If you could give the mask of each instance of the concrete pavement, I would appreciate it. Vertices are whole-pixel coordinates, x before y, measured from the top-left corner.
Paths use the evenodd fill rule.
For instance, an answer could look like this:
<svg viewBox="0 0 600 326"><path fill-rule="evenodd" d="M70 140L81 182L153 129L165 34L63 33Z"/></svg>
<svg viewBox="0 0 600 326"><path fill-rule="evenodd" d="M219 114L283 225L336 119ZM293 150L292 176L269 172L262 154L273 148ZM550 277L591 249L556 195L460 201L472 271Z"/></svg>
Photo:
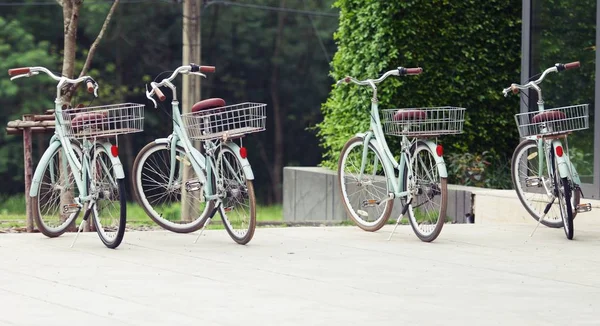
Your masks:
<svg viewBox="0 0 600 326"><path fill-rule="evenodd" d="M252 242L246 246L235 245L224 230L209 231L194 245L195 235L181 235L163 231L128 232L122 245L116 250L105 249L95 233L81 234L74 248L68 248L74 236L69 234L50 240L39 234L0 234L0 325L345 325L566 325L600 325L600 225L592 219L581 219L580 229L576 220L576 240L567 241L562 230L540 226L533 238L528 237L535 224L474 224L446 225L435 243L422 243L413 234L410 226L401 226L390 242L386 242L391 226L376 233L367 233L355 227L334 227L268 228L258 229Z"/></svg>

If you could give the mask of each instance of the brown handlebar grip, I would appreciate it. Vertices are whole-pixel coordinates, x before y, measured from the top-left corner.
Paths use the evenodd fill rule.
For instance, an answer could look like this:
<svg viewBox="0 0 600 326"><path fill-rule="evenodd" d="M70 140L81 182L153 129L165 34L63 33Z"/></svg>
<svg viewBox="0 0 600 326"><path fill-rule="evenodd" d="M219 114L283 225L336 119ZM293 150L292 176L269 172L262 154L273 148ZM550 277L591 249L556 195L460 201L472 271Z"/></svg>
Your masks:
<svg viewBox="0 0 600 326"><path fill-rule="evenodd" d="M86 84L87 88L87 90L89 93L93 93L94 91L94 86L92 82L90 81L89 80Z"/></svg>
<svg viewBox="0 0 600 326"><path fill-rule="evenodd" d="M420 67L418 68L406 68L406 74L409 75L419 75L424 70Z"/></svg>
<svg viewBox="0 0 600 326"><path fill-rule="evenodd" d="M565 66L565 70L573 69L576 68L580 67L580 63L581 62L578 61L574 62L568 63L563 66Z"/></svg>
<svg viewBox="0 0 600 326"><path fill-rule="evenodd" d="M165 100L166 98L166 97L158 87L154 89L156 95L161 102Z"/></svg>
<svg viewBox="0 0 600 326"><path fill-rule="evenodd" d="M515 94L519 93L519 89L515 86L517 85L512 84L514 85L511 85L511 90L513 94Z"/></svg>
<svg viewBox="0 0 600 326"><path fill-rule="evenodd" d="M8 72L9 76L13 76L17 75L26 74L30 72L30 68L26 67L22 67L24 68L17 68L9 69Z"/></svg>
<svg viewBox="0 0 600 326"><path fill-rule="evenodd" d="M200 72L205 73L214 73L216 69L214 66L200 66Z"/></svg>

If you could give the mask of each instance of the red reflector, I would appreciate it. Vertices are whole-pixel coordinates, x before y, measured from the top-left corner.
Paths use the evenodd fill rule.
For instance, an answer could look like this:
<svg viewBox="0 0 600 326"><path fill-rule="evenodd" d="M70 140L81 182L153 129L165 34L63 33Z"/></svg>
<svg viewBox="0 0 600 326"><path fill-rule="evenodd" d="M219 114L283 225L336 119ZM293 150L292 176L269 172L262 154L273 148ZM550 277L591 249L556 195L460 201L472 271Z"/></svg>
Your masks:
<svg viewBox="0 0 600 326"><path fill-rule="evenodd" d="M555 150L558 157L562 157L563 155L563 150L562 146L557 146Z"/></svg>
<svg viewBox="0 0 600 326"><path fill-rule="evenodd" d="M112 145L111 148L111 154L114 156L112 157L117 157L118 155L118 147L116 145Z"/></svg>
<svg viewBox="0 0 600 326"><path fill-rule="evenodd" d="M239 151L239 153L241 157L241 158L246 159L247 157L247 151L245 147L241 147Z"/></svg>
<svg viewBox="0 0 600 326"><path fill-rule="evenodd" d="M443 149L442 145L437 145L436 149L436 153L440 158L443 154Z"/></svg>

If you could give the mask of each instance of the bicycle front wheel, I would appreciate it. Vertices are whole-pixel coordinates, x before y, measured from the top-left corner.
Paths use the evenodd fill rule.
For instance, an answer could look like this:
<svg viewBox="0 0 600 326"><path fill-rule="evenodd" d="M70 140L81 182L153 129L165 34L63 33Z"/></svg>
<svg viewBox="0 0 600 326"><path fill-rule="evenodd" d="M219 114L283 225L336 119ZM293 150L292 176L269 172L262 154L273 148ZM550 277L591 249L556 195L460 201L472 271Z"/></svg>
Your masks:
<svg viewBox="0 0 600 326"><path fill-rule="evenodd" d="M540 171L540 154L538 150L537 142L533 140L525 140L518 145L513 154L511 165L511 173L513 185L522 204L529 214L537 221L543 217L540 223L548 227L556 228L560 228L564 226L559 203L555 201L544 217L544 211L548 204L554 200L555 194L555 185L556 181L551 175L548 170L546 162L543 163ZM580 200L580 193L576 190L571 197L570 202L572 207L577 207Z"/></svg>
<svg viewBox="0 0 600 326"><path fill-rule="evenodd" d="M124 236L126 225L126 203L124 179L117 179L112 162L109 156L110 155L103 146L97 146L95 151L91 169L91 177L90 194L96 197L95 205L92 208L93 217L95 228L102 242L109 248L113 249L119 246Z"/></svg>
<svg viewBox="0 0 600 326"><path fill-rule="evenodd" d="M409 221L415 233L420 240L426 242L430 242L436 239L439 235L446 221L447 201L448 196L447 185L447 178L440 176L439 167L432 151L424 142L418 141L413 148L410 163L412 175L406 165L404 169L403 189L410 192L411 197L407 211ZM402 200L405 204L406 200Z"/></svg>
<svg viewBox="0 0 600 326"><path fill-rule="evenodd" d="M213 201L206 201L204 197L204 187L195 171L189 164L189 158L182 146L177 146L172 154L170 147L166 144L151 142L140 151L135 160L132 173L134 194L137 201L151 219L164 229L178 233L188 233L196 231L202 227L204 222L214 207ZM188 171L184 175L184 169Z"/></svg>
<svg viewBox="0 0 600 326"><path fill-rule="evenodd" d="M43 169L42 178L37 190L37 195L31 198L32 202L32 211L34 220L40 232L48 237L58 237L68 230L74 223L81 210L77 206L75 200L79 195L79 190L75 181L74 175L62 146L60 145L53 150L48 159L41 162L39 168ZM83 157L81 148L77 142L73 141L71 143L73 150L79 161Z"/></svg>
<svg viewBox="0 0 600 326"><path fill-rule="evenodd" d="M253 184L253 180L247 180L240 161L238 157L229 147L223 146L218 155L217 162L217 169L222 190L224 196L220 212L225 229L233 240L237 243L242 245L246 244L252 239L255 232L256 224L256 201Z"/></svg>
<svg viewBox="0 0 600 326"><path fill-rule="evenodd" d="M338 183L344 206L348 215L361 229L371 232L377 231L387 223L393 207L393 200L387 200L383 205L377 204L388 197L390 186L390 179L383 165L382 156L374 145L368 143L363 170L361 168L363 161L363 137L354 137L347 142L341 152L338 164Z"/></svg>

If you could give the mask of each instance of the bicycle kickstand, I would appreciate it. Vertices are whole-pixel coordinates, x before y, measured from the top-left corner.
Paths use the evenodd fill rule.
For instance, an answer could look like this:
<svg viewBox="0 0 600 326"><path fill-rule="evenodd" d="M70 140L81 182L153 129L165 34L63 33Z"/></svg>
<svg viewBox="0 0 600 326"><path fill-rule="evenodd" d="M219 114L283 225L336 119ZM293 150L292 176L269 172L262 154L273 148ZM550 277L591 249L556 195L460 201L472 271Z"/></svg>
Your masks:
<svg viewBox="0 0 600 326"><path fill-rule="evenodd" d="M194 244L197 243L197 242L205 229L208 225L216 213L220 208L221 207L221 203L219 203L213 210L211 213L212 214L208 217L200 231L200 232L194 242Z"/></svg>
<svg viewBox="0 0 600 326"><path fill-rule="evenodd" d="M541 222L545 217L550 209L556 197L554 197L551 202L549 202L544 210L544 214L538 219L538 224L537 222L536 226L530 235L530 237L532 237Z"/></svg>
<svg viewBox="0 0 600 326"><path fill-rule="evenodd" d="M403 208L403 209L399 217L398 218L396 223L394 227L387 240L388 241L390 241L397 228L401 221L403 217L406 213L408 209L408 207L411 203L412 201L412 197Z"/></svg>
<svg viewBox="0 0 600 326"><path fill-rule="evenodd" d="M93 206L91 206L88 204L86 204L86 208L85 211L84 216L81 222L75 237L70 247L72 249L75 243L78 238L79 234L83 229L86 224L90 214Z"/></svg>

